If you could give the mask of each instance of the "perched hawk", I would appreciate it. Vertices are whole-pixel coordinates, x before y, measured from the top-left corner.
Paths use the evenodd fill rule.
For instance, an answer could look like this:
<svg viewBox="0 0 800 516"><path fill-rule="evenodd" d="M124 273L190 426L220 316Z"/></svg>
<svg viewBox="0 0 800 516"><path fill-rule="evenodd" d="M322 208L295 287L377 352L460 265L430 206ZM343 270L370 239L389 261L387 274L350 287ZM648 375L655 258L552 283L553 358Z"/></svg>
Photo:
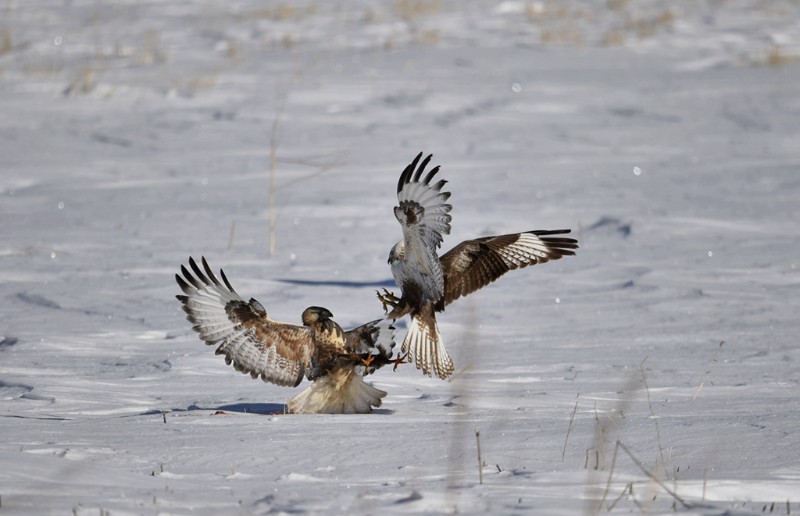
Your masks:
<svg viewBox="0 0 800 516"><path fill-rule="evenodd" d="M405 169L399 179L397 189L399 205L394 208L394 213L402 228L403 238L391 250L388 259L395 281L402 291L401 299L387 292L378 295L384 305L394 307L386 319L398 319L409 313L412 320L402 344L401 352L429 377L433 372L443 380L452 374L454 365L444 345L436 323L435 312L442 312L448 304L491 283L509 271L575 254L578 245L575 239L559 236L570 233L570 230L537 230L521 233L484 237L462 242L439 258L438 253L444 235L449 234L452 206L446 203L451 192L442 192L445 180L433 181L439 167L435 167L422 177L432 157L428 155L420 164L421 152Z"/></svg>
<svg viewBox="0 0 800 516"><path fill-rule="evenodd" d="M331 312L324 308L311 306L302 313L303 327L269 319L264 307L255 298L246 301L237 294L221 269L222 284L215 276L206 260L202 258L203 271L191 257L189 263L192 272L181 266L182 275L175 274L176 280L184 294L176 296L201 339L209 345L219 344L215 354L224 354L226 362L237 370L268 382L283 386L297 386L304 376L313 382L309 387L288 401L288 410L293 413L369 413L373 407L378 407L386 393L365 383L362 377L391 362L394 341L393 328L386 319L373 321L346 332L333 320Z"/></svg>

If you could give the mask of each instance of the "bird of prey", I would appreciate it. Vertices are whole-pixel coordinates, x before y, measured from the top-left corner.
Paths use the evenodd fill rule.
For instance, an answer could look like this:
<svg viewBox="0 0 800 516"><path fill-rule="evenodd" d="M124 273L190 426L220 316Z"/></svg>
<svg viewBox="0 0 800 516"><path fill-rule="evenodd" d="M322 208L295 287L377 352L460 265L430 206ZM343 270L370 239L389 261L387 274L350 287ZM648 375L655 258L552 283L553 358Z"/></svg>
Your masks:
<svg viewBox="0 0 800 516"><path fill-rule="evenodd" d="M246 301L236 293L221 269L221 283L203 257L201 269L193 258L189 258L190 271L182 264L181 275L174 276L184 295L176 295L200 339L210 346L219 343L215 354L223 354L227 363L239 371L271 383L283 386L297 386L305 376L314 383L287 402L288 411L294 413L369 413L373 407L378 407L386 393L366 383L362 378L390 362L394 345L393 326L385 319L379 319L345 332L332 318L332 313L324 308L311 306L302 313L302 326L271 320L262 304L253 299Z"/></svg>
<svg viewBox="0 0 800 516"><path fill-rule="evenodd" d="M377 295L385 307L392 306L386 319L398 319L409 313L411 322L400 351L429 377L434 373L442 379L448 378L454 370L454 365L445 347L436 322L435 313L443 311L448 304L481 288L496 280L509 271L575 254L578 247L577 240L562 236L569 233L570 229L550 230L537 230L497 236L488 236L462 242L439 258L438 251L445 235L449 234L452 206L446 202L451 194L442 190L446 180L433 181L440 167L434 167L423 177L432 155L421 161L422 152L403 170L397 185L398 206L394 207L394 213L402 228L403 239L393 246L388 259L395 281L402 291L400 299L387 291Z"/></svg>

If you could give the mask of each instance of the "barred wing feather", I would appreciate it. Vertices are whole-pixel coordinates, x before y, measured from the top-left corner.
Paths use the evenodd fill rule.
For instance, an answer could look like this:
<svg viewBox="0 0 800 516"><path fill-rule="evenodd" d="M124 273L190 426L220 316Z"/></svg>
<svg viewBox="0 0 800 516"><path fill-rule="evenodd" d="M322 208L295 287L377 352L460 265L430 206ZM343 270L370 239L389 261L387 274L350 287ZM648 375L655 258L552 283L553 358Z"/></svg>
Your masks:
<svg viewBox="0 0 800 516"><path fill-rule="evenodd" d="M176 281L185 294L176 296L201 339L209 345L219 344L215 354L224 354L226 362L240 372L249 374L254 378L261 377L263 381L283 386L297 386L311 369L311 359L316 352L312 333L308 328L274 321L269 318L263 306L254 298L246 302L235 291L221 270L222 283L216 276L202 257L203 270L190 258L191 271L181 266L182 276L176 274Z"/></svg>
<svg viewBox="0 0 800 516"><path fill-rule="evenodd" d="M442 310L446 305L491 283L509 271L557 259L569 255L574 255L578 246L576 240L559 235L569 234L570 230L535 230L529 232L486 237L464 241L443 255L440 259L445 279L445 294L437 309Z"/></svg>

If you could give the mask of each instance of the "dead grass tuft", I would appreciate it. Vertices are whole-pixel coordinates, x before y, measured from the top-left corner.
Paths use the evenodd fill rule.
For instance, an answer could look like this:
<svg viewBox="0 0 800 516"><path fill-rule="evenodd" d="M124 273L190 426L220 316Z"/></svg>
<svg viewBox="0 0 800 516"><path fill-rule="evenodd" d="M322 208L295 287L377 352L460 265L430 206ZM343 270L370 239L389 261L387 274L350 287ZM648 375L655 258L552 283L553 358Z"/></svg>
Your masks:
<svg viewBox="0 0 800 516"><path fill-rule="evenodd" d="M226 58L233 60L238 60L241 54L241 48L239 42L232 40L228 40L224 52Z"/></svg>
<svg viewBox="0 0 800 516"><path fill-rule="evenodd" d="M77 78L71 82L63 92L64 95L68 96L81 94L83 95L91 93L95 88L95 71L90 68L86 68L81 70Z"/></svg>
<svg viewBox="0 0 800 516"><path fill-rule="evenodd" d="M628 0L607 0L606 4L608 9L614 11L620 11L625 10L629 7L630 1Z"/></svg>
<svg viewBox="0 0 800 516"><path fill-rule="evenodd" d="M642 18L632 18L627 21L626 27L629 31L633 32L641 39L647 39L653 36L659 31L669 27L674 23L675 17L671 10L667 9L652 17Z"/></svg>
<svg viewBox="0 0 800 516"><path fill-rule="evenodd" d="M441 4L439 0L395 0L394 7L396 13L407 21L414 21L422 17L435 14L441 11Z"/></svg>
<svg viewBox="0 0 800 516"><path fill-rule="evenodd" d="M569 7L560 2L549 1L551 2L533 2L526 5L526 15L529 21L536 22L551 20L565 20L574 19L574 14Z"/></svg>
<svg viewBox="0 0 800 516"><path fill-rule="evenodd" d="M12 35L10 29L4 29L2 36L0 40L0 56L10 52L13 48L13 42Z"/></svg>
<svg viewBox="0 0 800 516"><path fill-rule="evenodd" d="M440 32L436 29L427 29L422 31L415 35L414 40L416 43L429 46L433 46L437 45L440 41Z"/></svg>
<svg viewBox="0 0 800 516"><path fill-rule="evenodd" d="M780 46L774 45L769 50L764 60L764 64L768 66L775 67L781 67L786 65L790 63L795 60L795 59L788 55L783 50Z"/></svg>
<svg viewBox="0 0 800 516"><path fill-rule="evenodd" d="M540 39L542 43L560 45L566 45L580 47L584 46L586 42L583 35L577 26L571 23L564 26L553 28L543 28L540 33Z"/></svg>
<svg viewBox="0 0 800 516"><path fill-rule="evenodd" d="M620 46L624 44L627 37L626 32L620 29L616 29L605 32L601 37L600 42L601 45L607 47Z"/></svg>
<svg viewBox="0 0 800 516"><path fill-rule="evenodd" d="M249 17L255 18L268 19L278 21L287 21L292 19L296 19L302 15L291 5L281 4L274 7L259 9L249 14Z"/></svg>

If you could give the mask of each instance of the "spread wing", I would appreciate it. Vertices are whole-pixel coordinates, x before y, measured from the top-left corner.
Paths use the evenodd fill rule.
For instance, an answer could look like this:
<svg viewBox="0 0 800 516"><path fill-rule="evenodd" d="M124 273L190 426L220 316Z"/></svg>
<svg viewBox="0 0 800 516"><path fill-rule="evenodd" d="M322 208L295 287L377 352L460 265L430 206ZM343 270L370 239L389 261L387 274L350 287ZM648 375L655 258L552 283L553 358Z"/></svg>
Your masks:
<svg viewBox="0 0 800 516"><path fill-rule="evenodd" d="M398 181L397 191L399 206L394 208L394 212L403 229L404 238L408 247L410 241L423 243L428 248L437 249L441 245L444 234L449 234L451 217L449 213L453 207L446 202L450 196L450 192L441 192L442 187L446 184L446 180L440 180L432 185L431 182L439 170L438 165L430 170L423 180L422 176L433 155L429 155L417 166L422 155L421 151L412 162L405 168Z"/></svg>
<svg viewBox="0 0 800 516"><path fill-rule="evenodd" d="M263 306L253 298L247 302L237 294L222 271L220 271L224 284L217 279L204 258L202 258L203 271L191 257L189 262L192 272L181 266L182 277L176 274L176 281L185 294L176 296L193 327L203 341L210 345L220 343L215 354L224 354L226 363L243 373L248 373L254 378L261 377L263 381L285 386L297 386L306 372L311 373L312 358L316 355L316 346L312 333L308 328L270 320Z"/></svg>
<svg viewBox="0 0 800 516"><path fill-rule="evenodd" d="M445 282L445 296L437 309L441 310L448 304L481 288L498 279L508 271L557 259L567 255L574 255L578 245L575 239L559 236L570 233L570 230L537 230L529 232L486 237L465 241L456 246L441 257L441 261Z"/></svg>
<svg viewBox="0 0 800 516"><path fill-rule="evenodd" d="M409 272L414 271L432 279L440 296L443 289L443 280L438 258L437 250L441 245L444 235L449 234L451 217L449 213L453 207L446 202L450 196L450 192L440 191L447 181L443 180L431 183L439 170L438 166L430 170L423 178L423 174L433 155L429 155L419 163L423 153L419 153L413 161L405 168L398 181L397 192L399 205L394 208L394 213L402 228L404 245L404 266Z"/></svg>

